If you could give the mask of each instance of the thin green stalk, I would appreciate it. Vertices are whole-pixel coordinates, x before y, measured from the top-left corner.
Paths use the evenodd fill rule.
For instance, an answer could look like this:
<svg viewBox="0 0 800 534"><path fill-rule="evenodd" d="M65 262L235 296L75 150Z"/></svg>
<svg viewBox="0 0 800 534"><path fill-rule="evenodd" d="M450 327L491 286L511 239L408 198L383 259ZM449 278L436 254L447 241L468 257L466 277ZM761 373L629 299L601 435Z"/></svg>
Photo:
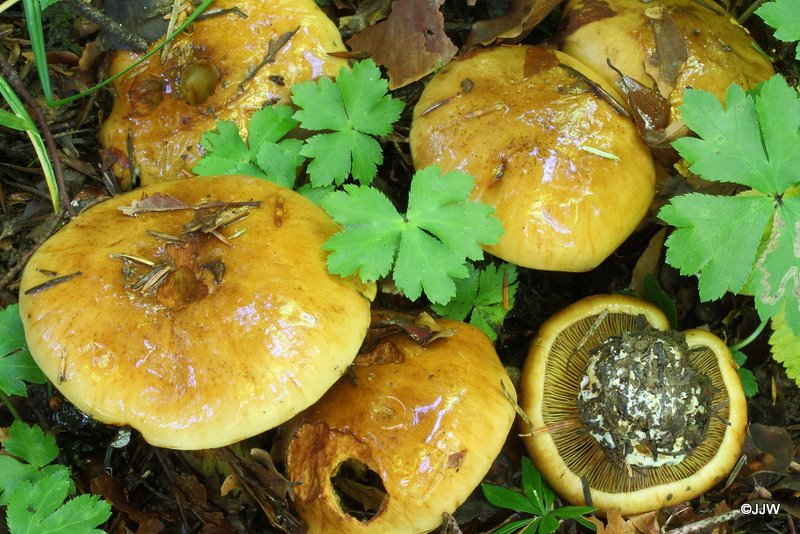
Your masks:
<svg viewBox="0 0 800 534"><path fill-rule="evenodd" d="M9 83L4 77L0 75L0 93L8 104L14 117L18 119L23 127L21 130L26 132L36 153L48 187L53 208L56 214L60 208L62 190L59 186L53 163L48 155L46 142L37 128L35 122ZM6 70L5 58L0 57L0 62L10 79L14 74L9 64ZM65 205L69 205L68 198Z"/></svg>
<svg viewBox="0 0 800 534"><path fill-rule="evenodd" d="M17 412L10 399L1 389L0 392L0 401L9 411L16 420L22 420L21 415Z"/></svg>
<svg viewBox="0 0 800 534"><path fill-rule="evenodd" d="M749 17L764 3L768 0L756 0L741 14L736 21L740 24L744 24Z"/></svg>
<svg viewBox="0 0 800 534"><path fill-rule="evenodd" d="M738 343L735 344L730 347L731 351L734 352L739 351L746 346L756 339L761 333L767 325L768 319L762 321L756 329L746 338Z"/></svg>
<svg viewBox="0 0 800 534"><path fill-rule="evenodd" d="M177 29L138 61L127 68L90 88L78 94L63 99L53 100L53 93L48 71L46 57L39 0L23 0L26 22L33 51L37 70L48 105L54 107L70 103L102 88L134 69L141 63L159 51L176 36L180 34L186 27L197 19L214 0L204 0L187 18Z"/></svg>

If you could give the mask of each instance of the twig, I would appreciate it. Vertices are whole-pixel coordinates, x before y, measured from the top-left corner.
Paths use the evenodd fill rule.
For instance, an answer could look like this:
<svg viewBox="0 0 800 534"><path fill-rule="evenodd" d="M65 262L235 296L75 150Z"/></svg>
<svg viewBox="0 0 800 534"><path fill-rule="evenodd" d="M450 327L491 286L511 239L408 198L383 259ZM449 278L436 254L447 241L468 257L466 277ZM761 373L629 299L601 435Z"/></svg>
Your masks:
<svg viewBox="0 0 800 534"><path fill-rule="evenodd" d="M56 180L58 186L61 203L70 217L74 217L76 213L69 197L56 145L48 125L41 108L27 89L13 68L8 62L4 55L0 54L0 67L3 71L7 80L17 95L20 96L34 113L35 119L46 144L47 150L51 159Z"/></svg>
<svg viewBox="0 0 800 534"><path fill-rule="evenodd" d="M74 8L83 16L98 25L128 46L136 52L143 52L147 51L148 45L146 41L120 24L92 6L80 0L64 0L64 3Z"/></svg>
<svg viewBox="0 0 800 534"><path fill-rule="evenodd" d="M692 534L717 525L735 520L743 516L743 512L739 510L732 510L720 515L703 519L666 532L665 534Z"/></svg>

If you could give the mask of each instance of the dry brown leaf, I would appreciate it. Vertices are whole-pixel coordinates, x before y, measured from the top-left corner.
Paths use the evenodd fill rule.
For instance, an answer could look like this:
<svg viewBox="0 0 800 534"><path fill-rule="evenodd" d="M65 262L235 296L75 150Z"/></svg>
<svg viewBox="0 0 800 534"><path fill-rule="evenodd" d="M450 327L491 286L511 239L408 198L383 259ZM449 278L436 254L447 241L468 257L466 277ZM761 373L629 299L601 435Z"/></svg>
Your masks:
<svg viewBox="0 0 800 534"><path fill-rule="evenodd" d="M339 29L344 36L356 34L386 18L389 14L391 0L366 0L359 3L353 15L341 17L339 21Z"/></svg>
<svg viewBox="0 0 800 534"><path fill-rule="evenodd" d="M557 6L562 2L559 0L512 0L511 5L507 13L500 17L492 19L479 21L473 24L465 46L469 49L479 44L487 45L499 40L504 42L515 43L519 42Z"/></svg>
<svg viewBox="0 0 800 534"><path fill-rule="evenodd" d="M623 518L619 509L611 509L607 511L607 523L604 532L606 534L637 534L634 525Z"/></svg>
<svg viewBox="0 0 800 534"><path fill-rule="evenodd" d="M457 53L457 48L444 32L444 20L439 8L444 0L397 0L392 3L391 12L387 20L365 29L347 41L353 51L366 53L377 63L386 67L389 78L389 89L396 89L418 80L449 61Z"/></svg>
<svg viewBox="0 0 800 534"><path fill-rule="evenodd" d="M631 286L636 295L642 298L644 297L644 279L647 274L652 274L657 277L663 246L666 236L667 229L663 228L652 237L646 248L637 261L632 274Z"/></svg>
<svg viewBox="0 0 800 534"><path fill-rule="evenodd" d="M660 529L656 511L654 511L630 517L628 521L632 524L639 533L644 534L660 534Z"/></svg>

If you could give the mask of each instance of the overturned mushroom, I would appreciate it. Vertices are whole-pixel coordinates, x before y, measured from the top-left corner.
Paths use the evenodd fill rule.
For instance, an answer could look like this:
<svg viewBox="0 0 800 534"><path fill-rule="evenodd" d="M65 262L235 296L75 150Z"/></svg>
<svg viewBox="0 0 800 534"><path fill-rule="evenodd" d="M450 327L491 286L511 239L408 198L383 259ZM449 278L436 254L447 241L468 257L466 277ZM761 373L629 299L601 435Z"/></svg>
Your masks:
<svg viewBox="0 0 800 534"><path fill-rule="evenodd" d="M113 109L100 130L100 141L115 162L113 169L125 188L130 187L132 171L139 174L142 185L188 176L201 155L201 134L214 128L216 120L235 121L244 136L247 120L252 113L268 104L287 103L292 84L324 76L334 76L346 62L328 54L345 50L338 31L313 0L273 0L269 2L254 0L217 0L213 7L221 12L195 23L192 31L178 35L169 45L166 61L157 53L137 68L113 82L116 95ZM109 70L113 74L121 71L141 57L131 52L121 51L116 53Z"/></svg>
<svg viewBox="0 0 800 534"><path fill-rule="evenodd" d="M564 309L544 323L532 346L523 370L520 389L520 404L533 425L524 441L532 458L557 493L574 504L590 504L603 511L616 507L624 514L636 514L676 504L696 497L723 480L738 460L746 429L747 408L736 366L726 345L716 336L704 330L668 331L669 323L659 310L648 303L620 295L588 297Z"/></svg>
<svg viewBox="0 0 800 534"><path fill-rule="evenodd" d="M266 181L238 176L222 176L160 183L112 199L86 210L51 238L31 257L21 280L20 309L31 354L54 385L79 408L102 422L135 427L152 445L180 449L221 447L277 426L317 400L347 370L366 334L374 285L328 274L321 245L338 227L319 207L297 194ZM52 277L75 276L54 285Z"/></svg>
<svg viewBox="0 0 800 534"><path fill-rule="evenodd" d="M292 421L286 456L288 478L298 484L294 488L296 507L312 533L336 532L415 533L431 531L441 525L443 513L452 513L482 480L502 446L515 416L511 401L515 392L488 338L472 326L455 321L437 320L440 326L453 334L429 342L424 348L403 332L386 337L369 353L357 357L351 376L343 378L316 404Z"/></svg>
<svg viewBox="0 0 800 534"><path fill-rule="evenodd" d="M589 271L611 254L631 233L644 216L654 194L655 172L653 162L635 127L615 99L616 92L589 69L563 53L541 47L503 46L470 53L450 63L428 83L415 108L410 140L415 167L420 168L436 163L445 171L460 170L476 177L472 198L493 206L506 231L497 244L484 248L496 256L522 266L546 270Z"/></svg>

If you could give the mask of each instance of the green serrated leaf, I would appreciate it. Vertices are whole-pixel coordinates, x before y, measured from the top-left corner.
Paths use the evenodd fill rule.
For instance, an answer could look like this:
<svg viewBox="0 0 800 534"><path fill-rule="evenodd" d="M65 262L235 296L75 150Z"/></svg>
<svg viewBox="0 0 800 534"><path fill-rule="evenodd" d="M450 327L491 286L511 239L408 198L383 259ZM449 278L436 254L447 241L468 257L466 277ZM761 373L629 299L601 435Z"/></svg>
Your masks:
<svg viewBox="0 0 800 534"><path fill-rule="evenodd" d="M371 182L377 172L377 166L384 161L379 143L371 135L385 135L391 131L393 122L399 117L403 104L387 94L387 82L381 78L379 69L370 59L355 64L352 69L342 68L335 83L327 78L295 85L293 89L293 102L301 108L294 115L304 129L323 132L309 138L301 154L312 159L307 167L313 186L324 186L333 183L340 184L351 174L360 183L365 185Z"/></svg>
<svg viewBox="0 0 800 534"><path fill-rule="evenodd" d="M772 222L772 227L768 238L760 250L753 269L753 279L749 287L755 295L755 304L761 318L766 319L782 311L786 322L795 334L800 334L800 270L800 197L785 197Z"/></svg>
<svg viewBox="0 0 800 534"><path fill-rule="evenodd" d="M34 383L43 384L48 380L32 359L25 340L24 330L20 316L18 304L14 304L0 311L0 390L6 395L17 395L24 396L26 392L25 381Z"/></svg>
<svg viewBox="0 0 800 534"><path fill-rule="evenodd" d="M409 210L404 219L381 192L367 187L345 186L345 193L328 195L323 201L322 206L336 221L345 226L344 230L328 240L323 248L332 252L328 259L328 268L331 273L345 275L358 272L364 281L386 274L394 262L393 278L397 287L410 299L417 299L423 291L433 303L447 303L457 292L453 280L468 277L464 252L473 250L482 236L493 236L502 231L502 226L485 209L482 222L470 219L476 212L464 195L455 195L447 187L433 187L428 192L429 198L415 203L409 202ZM412 179L410 198L415 195L418 199L422 193L414 193L418 179L424 184L430 175L439 176L438 167L418 171ZM463 225L446 223L438 225L429 224L438 208L439 217L457 218ZM488 232L469 232L476 224L490 228ZM372 217L377 209L377 218Z"/></svg>
<svg viewBox="0 0 800 534"><path fill-rule="evenodd" d="M7 507L7 521L10 533L17 534L101 534L103 531L95 528L110 517L111 511L110 505L96 496L81 496L64 503L70 491L71 483L68 472L59 471L40 479L32 484L26 481L20 483L20 491L15 491Z"/></svg>
<svg viewBox="0 0 800 534"><path fill-rule="evenodd" d="M700 274L699 288L701 299L705 301L721 297L727 291L740 292L750 276L764 229L766 228L773 213L774 200L766 196L747 196L725 197L693 193L674 198L660 210L659 217L677 228L666 241L668 249L666 259L669 264L679 269L685 275Z"/></svg>
<svg viewBox="0 0 800 534"><path fill-rule="evenodd" d="M236 174L239 168L250 163L250 153L247 145L240 135L237 124L232 121L217 121L215 130L207 132L201 136L201 144L206 152L191 171L202 176L209 176L221 174Z"/></svg>
<svg viewBox="0 0 800 534"><path fill-rule="evenodd" d="M253 113L248 124L248 142L250 149L250 160L256 161L262 145L266 143L277 143L289 132L297 126L297 121L292 118L294 111L290 106L268 106Z"/></svg>
<svg viewBox="0 0 800 534"><path fill-rule="evenodd" d="M261 144L256 156L256 160L266 179L289 189L293 188L297 175L298 169L303 162L303 158L300 153L304 142L294 139L289 139L278 143L266 141Z"/></svg>
<svg viewBox="0 0 800 534"><path fill-rule="evenodd" d="M800 337L793 332L786 321L783 313L779 312L772 317L771 324L773 331L769 341L773 358L784 366L788 377L792 379L800 386Z"/></svg>
<svg viewBox="0 0 800 534"><path fill-rule="evenodd" d="M29 426L23 422L15 420L9 429L9 436L2 446L9 453L22 459L34 466L40 468L55 460L58 454L58 449L54 437L49 434L45 434L39 426Z"/></svg>
<svg viewBox="0 0 800 534"><path fill-rule="evenodd" d="M334 186L329 186L315 187L308 183L297 189L297 192L321 207L324 198L335 191Z"/></svg>
<svg viewBox="0 0 800 534"><path fill-rule="evenodd" d="M775 29L774 37L782 41L789 42L800 41L800 3L795 0L774 0L761 5L755 12L759 16L768 24ZM800 46L796 51L796 58L800 60Z"/></svg>
<svg viewBox="0 0 800 534"><path fill-rule="evenodd" d="M468 317L473 308L478 291L480 276L480 271L471 264L468 264L468 277L456 279L456 293L454 297L445 304L433 304L431 307L434 312L439 315L453 320L462 321Z"/></svg>
<svg viewBox="0 0 800 534"><path fill-rule="evenodd" d="M332 251L327 260L328 271L343 277L357 272L363 281L373 281L390 273L394 260L404 223L403 219L386 196L376 189L349 185L343 191L331 193L322 200L321 205L335 220L344 226L343 231L334 235L323 245L323 249Z"/></svg>

